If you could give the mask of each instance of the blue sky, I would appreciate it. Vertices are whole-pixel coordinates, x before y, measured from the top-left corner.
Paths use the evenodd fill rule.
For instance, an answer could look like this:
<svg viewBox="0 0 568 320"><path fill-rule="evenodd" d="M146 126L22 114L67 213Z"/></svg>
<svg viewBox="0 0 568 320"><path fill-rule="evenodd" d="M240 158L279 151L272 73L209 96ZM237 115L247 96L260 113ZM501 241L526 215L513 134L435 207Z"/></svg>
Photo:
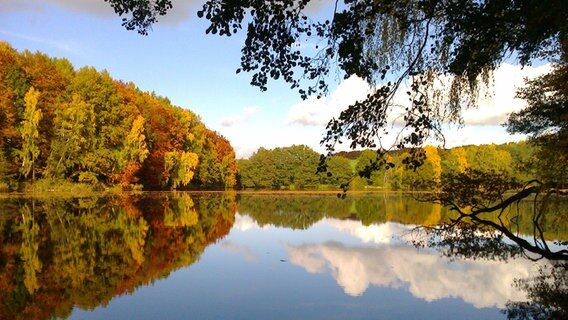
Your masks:
<svg viewBox="0 0 568 320"><path fill-rule="evenodd" d="M196 112L208 127L221 133L230 140L239 157L247 157L259 147L271 148L296 144L305 144L322 153L324 149L319 145L327 120L356 99L364 96L368 87L362 80L354 78L336 83L329 96L319 101L312 99L304 101L283 82L271 82L267 93L249 85L251 75L235 72L239 65L244 34L238 33L230 38L205 35L206 21L195 17L201 1L173 0L174 9L155 26L147 37L121 27L121 18L115 15L109 5L102 0L0 0L0 40L7 42L18 50L40 51L52 56L68 58L77 69L84 66L93 66L99 70L106 69L116 79L135 83L140 89L166 96L175 104ZM507 113L522 106L522 102L513 100L515 86L521 84L522 76L540 73L548 66L521 69L507 64L496 73L493 98L482 102L480 109L467 111L466 126L458 131L454 128L447 128L446 147L465 144L498 143L520 139L520 136L509 136L501 126ZM322 5L325 0L317 0L315 5Z"/></svg>

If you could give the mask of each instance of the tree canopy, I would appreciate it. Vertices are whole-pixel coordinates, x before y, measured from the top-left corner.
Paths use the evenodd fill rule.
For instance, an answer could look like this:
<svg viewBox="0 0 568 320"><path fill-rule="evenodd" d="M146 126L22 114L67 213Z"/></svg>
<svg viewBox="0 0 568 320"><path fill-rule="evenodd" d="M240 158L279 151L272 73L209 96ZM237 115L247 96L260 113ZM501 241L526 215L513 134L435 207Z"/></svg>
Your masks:
<svg viewBox="0 0 568 320"><path fill-rule="evenodd" d="M507 59L514 59L524 66L530 64L535 60L565 64L567 34L568 4L562 0L526 1L494 0L473 1L469 0L406 0L402 1L380 0L336 1L330 4L331 9L316 13L308 8L313 0L264 1L260 0L235 1L221 0L208 0L197 15L211 22L205 32L228 37L245 29L246 37L242 50L241 65L236 72L245 71L252 73L251 84L265 91L270 79L282 79L305 98L311 94L321 95L327 92L329 76L335 72L344 77L356 75L375 85L375 90L363 101L353 104L336 119L330 119L323 142L331 153L339 141L350 140L352 147L381 148L380 137L390 129L388 115L394 109L393 99L398 90L408 88L409 105L404 111L402 132L394 146L399 147L421 146L429 137L440 136L441 124L446 121L461 121L460 111L475 104L479 84L489 79L492 71ZM123 16L127 28L146 34L150 24L172 7L171 1L146 1L126 2L118 0L104 0L111 4L117 13ZM442 78L451 79L443 91L436 88L436 84ZM297 44L308 42L315 45L316 50L306 49Z"/></svg>
<svg viewBox="0 0 568 320"><path fill-rule="evenodd" d="M199 117L191 111L174 105L168 99L149 92L143 92L133 84L114 80L107 72L88 67L75 70L68 60L51 58L42 53L18 52L5 43L0 41L0 156L0 189L18 189L20 184L40 178L50 189L64 181L89 184L97 189L115 185L128 189L141 186L146 189L211 188L221 188L232 187L236 182L236 166L235 153L229 142L219 134L206 128Z"/></svg>

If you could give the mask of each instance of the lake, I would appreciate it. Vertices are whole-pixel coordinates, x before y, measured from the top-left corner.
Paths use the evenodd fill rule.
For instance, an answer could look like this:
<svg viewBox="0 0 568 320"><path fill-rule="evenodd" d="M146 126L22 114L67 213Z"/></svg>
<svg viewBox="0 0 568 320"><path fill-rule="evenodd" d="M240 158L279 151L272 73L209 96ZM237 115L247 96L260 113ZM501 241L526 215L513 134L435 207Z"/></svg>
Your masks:
<svg viewBox="0 0 568 320"><path fill-rule="evenodd" d="M411 242L421 235L413 231L417 225L431 225L447 219L450 214L438 205L416 201L409 197L394 194L350 195L341 200L332 194L293 194L276 195L219 193L140 193L115 196L71 198L13 198L0 200L0 319L406 319L506 319L502 311L508 301L525 301L527 295L514 285L515 280L534 276L546 261L534 262L524 258L506 259L451 257L439 248L417 247ZM566 235L566 227L555 225L555 237ZM523 232L523 222L515 221Z"/></svg>

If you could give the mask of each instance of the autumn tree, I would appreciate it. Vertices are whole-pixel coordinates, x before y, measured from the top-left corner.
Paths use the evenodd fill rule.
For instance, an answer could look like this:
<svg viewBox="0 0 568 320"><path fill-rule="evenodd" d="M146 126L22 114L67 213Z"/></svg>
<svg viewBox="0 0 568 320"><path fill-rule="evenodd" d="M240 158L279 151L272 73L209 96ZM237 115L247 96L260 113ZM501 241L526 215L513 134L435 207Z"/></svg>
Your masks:
<svg viewBox="0 0 568 320"><path fill-rule="evenodd" d="M40 152L38 144L39 134L39 122L42 117L42 113L37 104L40 94L40 92L31 87L24 98L25 102L25 109L20 131L23 141L22 148L19 153L22 164L20 170L24 177L27 177L31 172L32 176L32 182L35 181L35 162L38 157Z"/></svg>
<svg viewBox="0 0 568 320"><path fill-rule="evenodd" d="M118 156L118 166L122 171L121 184L124 186L128 186L132 183L136 182L136 178L135 176L141 165L147 157L149 153L146 142L146 138L144 132L144 127L145 119L139 114L133 121L131 130L124 141L124 145Z"/></svg>
<svg viewBox="0 0 568 320"><path fill-rule="evenodd" d="M5 43L0 41L0 157L1 187L15 186L14 177L19 172L25 177L31 174L34 181L37 172L48 181L42 185L57 184L63 180L93 184L94 189L112 185L121 185L127 189L138 183L144 188L156 190L173 186L187 188L231 188L236 182L236 166L234 150L227 139L205 127L199 116L189 110L172 104L170 100L150 92L142 92L132 83L125 83L115 80L106 72L87 67L77 70L65 59L53 59L41 53L18 52ZM187 174L182 174L171 180L172 173L191 166L194 178L189 179ZM197 155L197 162L193 161L187 154ZM166 171L166 157L170 160ZM191 187L185 183L191 179Z"/></svg>
<svg viewBox="0 0 568 320"><path fill-rule="evenodd" d="M32 294L39 289L40 285L38 278L38 274L42 268L42 264L39 258L39 253L40 229L38 224L35 220L33 209L30 209L27 205L21 208L21 213L22 219L17 228L22 231L22 244L20 248L20 255L23 262L24 276L24 285L29 294Z"/></svg>
<svg viewBox="0 0 568 320"><path fill-rule="evenodd" d="M196 168L198 164L198 157L195 153L180 151L171 151L165 153L165 166L164 170L165 172L164 176L166 177L164 183L172 189L177 189L188 185L194 176Z"/></svg>
<svg viewBox="0 0 568 320"><path fill-rule="evenodd" d="M465 148L460 147L456 147L449 150L444 153L444 159L442 162L443 172L448 172L463 173L469 166L467 159L467 154L464 149Z"/></svg>
<svg viewBox="0 0 568 320"><path fill-rule="evenodd" d="M59 108L56 112L56 116L54 121L55 131L54 137L52 141L51 151L48 162L46 172L46 176L58 177L66 175L72 177L75 171L80 171L81 166L87 154L92 148L92 144L94 143L96 130L95 125L95 112L93 106L85 101L78 95L74 94L70 102L61 104Z"/></svg>
<svg viewBox="0 0 568 320"><path fill-rule="evenodd" d="M0 41L0 73L3 77L0 77L0 146L8 159L12 149L16 149L21 136L17 129L18 124L19 111L17 107L16 99L18 95L18 91L14 86L15 79L20 77L15 76L17 67L18 53L6 43ZM24 90L22 97L26 93Z"/></svg>
<svg viewBox="0 0 568 320"><path fill-rule="evenodd" d="M507 151L498 149L495 144L490 144L488 145L470 146L466 148L467 160L469 167L477 170L484 171L509 172L511 171L512 157Z"/></svg>
<svg viewBox="0 0 568 320"><path fill-rule="evenodd" d="M437 148L429 145L426 145L422 151L424 155L424 163L416 168L412 167L408 168L407 172L410 179L407 183L413 188L431 190L435 189L441 182L442 171L441 158Z"/></svg>

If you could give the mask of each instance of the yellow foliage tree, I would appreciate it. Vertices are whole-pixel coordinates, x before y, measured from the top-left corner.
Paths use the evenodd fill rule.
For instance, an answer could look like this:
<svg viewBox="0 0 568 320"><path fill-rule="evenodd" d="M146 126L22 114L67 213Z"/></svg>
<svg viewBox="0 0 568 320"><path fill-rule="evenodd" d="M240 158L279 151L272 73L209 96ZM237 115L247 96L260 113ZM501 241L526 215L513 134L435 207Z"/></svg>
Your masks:
<svg viewBox="0 0 568 320"><path fill-rule="evenodd" d="M35 160L38 158L40 151L38 144L39 132L38 128L42 115L41 110L37 108L40 92L36 90L32 86L27 92L24 98L25 106L24 114L20 131L23 140L22 147L19 153L20 158L22 161L22 166L20 171L26 178L32 172L32 181L35 181Z"/></svg>
<svg viewBox="0 0 568 320"><path fill-rule="evenodd" d="M191 152L177 151L165 152L165 184L170 186L171 189L176 189L188 185L194 176L199 160L197 154Z"/></svg>

